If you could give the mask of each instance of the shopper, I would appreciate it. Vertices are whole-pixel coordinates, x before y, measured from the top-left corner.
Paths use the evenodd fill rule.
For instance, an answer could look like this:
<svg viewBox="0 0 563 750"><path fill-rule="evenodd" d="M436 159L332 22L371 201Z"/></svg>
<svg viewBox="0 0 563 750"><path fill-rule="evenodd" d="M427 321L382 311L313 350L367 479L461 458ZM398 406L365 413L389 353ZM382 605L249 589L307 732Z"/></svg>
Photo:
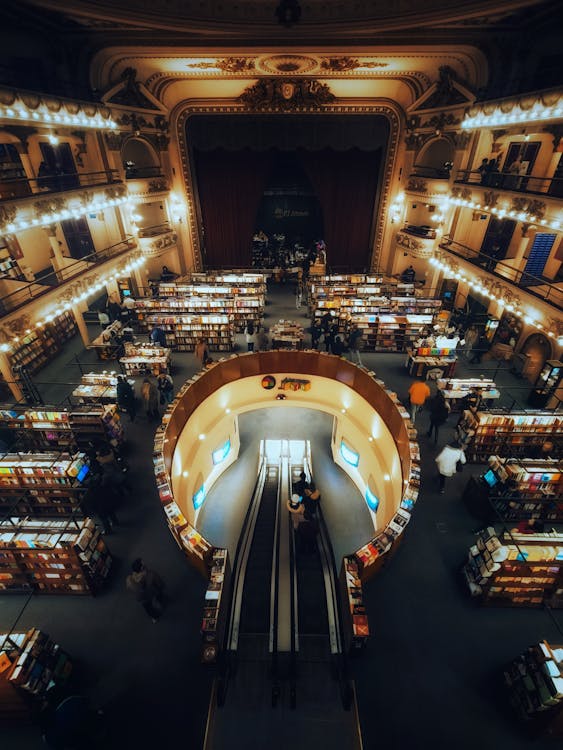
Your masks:
<svg viewBox="0 0 563 750"><path fill-rule="evenodd" d="M357 364L361 366L362 364L360 353L360 349L363 333L356 323L352 323L348 338L348 346L350 358L350 361L354 362L354 357L357 361Z"/></svg>
<svg viewBox="0 0 563 750"><path fill-rule="evenodd" d="M147 568L141 558L137 558L132 564L132 573L127 577L126 582L127 588L134 593L137 599L151 618L153 623L157 623L164 609L165 587L163 580L155 571Z"/></svg>
<svg viewBox="0 0 563 750"><path fill-rule="evenodd" d="M416 273L412 265L410 265L401 273L400 278L401 282L406 283L414 283L416 278Z"/></svg>
<svg viewBox="0 0 563 750"><path fill-rule="evenodd" d="M150 334L150 341L154 344L162 347L166 347L166 335L164 330L158 325L155 325Z"/></svg>
<svg viewBox="0 0 563 750"><path fill-rule="evenodd" d="M204 364L209 355L207 339L203 337L199 337L195 346L194 353L196 358L202 366Z"/></svg>
<svg viewBox="0 0 563 750"><path fill-rule="evenodd" d="M416 380L411 385L408 392L409 396L411 411L411 418L414 425L417 413L422 407L430 395L430 389L424 381L420 380Z"/></svg>
<svg viewBox="0 0 563 750"><path fill-rule="evenodd" d="M439 476L439 482L440 494L445 493L445 486L446 478L452 476L456 473L458 466L466 463L466 458L464 452L457 441L453 441L446 445L438 455L435 460L438 468Z"/></svg>
<svg viewBox="0 0 563 750"><path fill-rule="evenodd" d="M102 468L102 486L108 486L113 490L121 497L125 497L129 495L131 491L127 476L127 468L123 462L119 460L114 450L110 444L106 443L101 446L97 449L97 459Z"/></svg>
<svg viewBox="0 0 563 750"><path fill-rule="evenodd" d="M270 345L269 338L265 327L261 326L258 333L258 347L260 351L267 351Z"/></svg>
<svg viewBox="0 0 563 750"><path fill-rule="evenodd" d="M146 413L149 420L154 419L159 420L160 416L158 404L159 399L158 395L158 391L155 385L149 378L145 378L141 390L141 395Z"/></svg>
<svg viewBox="0 0 563 750"><path fill-rule="evenodd" d="M302 285L300 281L298 281L296 285L295 291L296 301L296 309L300 309L302 305L302 298L303 290Z"/></svg>
<svg viewBox="0 0 563 750"><path fill-rule="evenodd" d="M248 352L253 352L257 343L257 334L253 320L249 320L246 326L244 331L247 347Z"/></svg>
<svg viewBox="0 0 563 750"><path fill-rule="evenodd" d="M309 486L307 481L305 472L302 471L299 476L299 480L293 485L293 493L297 495L301 499L303 499L305 491Z"/></svg>
<svg viewBox="0 0 563 750"><path fill-rule="evenodd" d="M121 310L121 306L113 297L109 297L106 304L106 310L109 317L112 322L119 319Z"/></svg>
<svg viewBox="0 0 563 750"><path fill-rule="evenodd" d="M332 354L339 356L343 356L345 348L344 344L339 335L336 335L332 343L331 348Z"/></svg>
<svg viewBox="0 0 563 750"><path fill-rule="evenodd" d="M101 523L104 534L110 534L114 525L120 525L115 510L117 502L116 493L112 491L110 487L104 484L98 476L92 483L87 492L84 498L84 506L86 511L95 515Z"/></svg>
<svg viewBox="0 0 563 750"><path fill-rule="evenodd" d="M305 507L299 495L294 493L291 498L287 503L287 508L291 515L294 530L298 531L299 527L304 521Z"/></svg>
<svg viewBox="0 0 563 750"><path fill-rule="evenodd" d="M434 397L429 400L428 404L430 415L430 422L427 434L428 437L432 437L432 432L434 432L434 443L437 444L440 427L445 423L450 412L450 406L448 402L445 398L442 390L439 389Z"/></svg>
<svg viewBox="0 0 563 750"><path fill-rule="evenodd" d="M320 340L323 333L323 330L319 321L316 318L312 325L311 329L311 333L312 349L318 349Z"/></svg>
<svg viewBox="0 0 563 750"><path fill-rule="evenodd" d="M308 519L316 517L321 498L321 494L312 481L304 491L303 502L305 509L305 518Z"/></svg>
<svg viewBox="0 0 563 750"><path fill-rule="evenodd" d="M477 412L473 406L468 409L462 411L456 427L456 433L457 439L462 449L466 450L470 444L476 432L479 422L476 416Z"/></svg>
<svg viewBox="0 0 563 750"><path fill-rule="evenodd" d="M466 359L470 358L473 347L476 345L479 338L479 333L477 327L474 325L470 325L466 330L464 336L464 352Z"/></svg>
<svg viewBox="0 0 563 750"><path fill-rule="evenodd" d="M165 372L160 372L157 381L157 388L160 394L160 399L159 397L160 404L166 405L172 402L174 395L174 389L173 380L171 376Z"/></svg>
<svg viewBox="0 0 563 750"><path fill-rule="evenodd" d="M117 401L119 408L127 412L131 422L134 422L136 414L136 400L134 390L133 388L124 375L118 375L116 388L117 394Z"/></svg>

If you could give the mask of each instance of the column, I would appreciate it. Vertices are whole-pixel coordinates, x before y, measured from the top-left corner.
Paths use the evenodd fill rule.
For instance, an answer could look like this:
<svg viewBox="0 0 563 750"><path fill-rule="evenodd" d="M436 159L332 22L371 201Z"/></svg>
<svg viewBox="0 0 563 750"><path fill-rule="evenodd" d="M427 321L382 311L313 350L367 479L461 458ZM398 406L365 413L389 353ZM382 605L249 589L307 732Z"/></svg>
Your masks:
<svg viewBox="0 0 563 750"><path fill-rule="evenodd" d="M11 363L8 355L4 352L0 352L0 371L10 390L15 400L19 402L25 400L24 395L19 385L16 381L14 374L11 367Z"/></svg>
<svg viewBox="0 0 563 750"><path fill-rule="evenodd" d="M516 253L513 257L503 259L502 264L497 264L496 272L501 274L514 283L519 283L520 273L523 269L526 261L525 256L531 239L527 235L529 224L522 224L521 227L522 236L517 245ZM515 270L512 274L508 269L503 269L503 265Z"/></svg>
<svg viewBox="0 0 563 750"><path fill-rule="evenodd" d="M56 236L56 232L54 227L49 226L43 228L49 239L53 255L51 259L51 264L57 275L58 281L63 281L64 277L63 270L67 264L67 260L62 253L62 251Z"/></svg>
<svg viewBox="0 0 563 750"><path fill-rule="evenodd" d="M90 344L89 333L82 313L88 307L86 302L80 302L71 306L71 309L73 314L81 337L84 345L86 348Z"/></svg>

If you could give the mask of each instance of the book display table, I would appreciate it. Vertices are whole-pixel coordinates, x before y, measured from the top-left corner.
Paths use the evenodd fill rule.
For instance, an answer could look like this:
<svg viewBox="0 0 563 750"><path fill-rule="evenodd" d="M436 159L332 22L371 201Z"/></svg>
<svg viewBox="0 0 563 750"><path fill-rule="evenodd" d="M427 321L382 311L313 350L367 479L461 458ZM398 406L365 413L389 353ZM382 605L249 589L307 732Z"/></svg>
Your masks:
<svg viewBox="0 0 563 750"><path fill-rule="evenodd" d="M125 356L120 358L120 362L124 367L127 375L146 375L151 374L156 376L161 372L169 372L170 364L171 350L170 349L148 344L138 345L129 343L125 345Z"/></svg>
<svg viewBox="0 0 563 750"><path fill-rule="evenodd" d="M303 327L293 321L279 320L270 330L272 344L272 348L283 348L302 349L304 334Z"/></svg>
<svg viewBox="0 0 563 750"><path fill-rule="evenodd" d="M430 379L450 378L453 374L455 370L457 359L456 355L452 353L452 350L432 349L423 348L425 349L407 349L407 357L405 365L410 375L416 377Z"/></svg>

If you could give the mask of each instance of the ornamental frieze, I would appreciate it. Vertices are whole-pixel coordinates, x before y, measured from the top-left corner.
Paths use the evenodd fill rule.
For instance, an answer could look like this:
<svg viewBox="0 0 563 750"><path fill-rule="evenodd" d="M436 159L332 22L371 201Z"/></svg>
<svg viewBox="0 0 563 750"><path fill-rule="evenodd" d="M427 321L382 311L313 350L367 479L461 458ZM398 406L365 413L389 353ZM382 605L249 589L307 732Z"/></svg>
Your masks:
<svg viewBox="0 0 563 750"><path fill-rule="evenodd" d="M249 110L275 110L290 111L305 108L317 108L334 101L335 97L326 84L321 83L315 79L300 78L281 80L271 78L260 80L255 84L247 88L238 98Z"/></svg>
<svg viewBox="0 0 563 750"><path fill-rule="evenodd" d="M410 177L407 183L406 189L410 191L415 192L426 193L428 188L427 183L425 179L414 177Z"/></svg>
<svg viewBox="0 0 563 750"><path fill-rule="evenodd" d="M11 223L15 220L17 213L17 208L12 205L0 206L0 225L3 226Z"/></svg>
<svg viewBox="0 0 563 750"><path fill-rule="evenodd" d="M485 207L491 208L496 206L499 198L499 193L492 191L485 191L483 195L484 203Z"/></svg>
<svg viewBox="0 0 563 750"><path fill-rule="evenodd" d="M36 201L33 205L37 218L40 218L45 215L58 213L65 209L65 202L63 198L59 197L54 197L44 200Z"/></svg>

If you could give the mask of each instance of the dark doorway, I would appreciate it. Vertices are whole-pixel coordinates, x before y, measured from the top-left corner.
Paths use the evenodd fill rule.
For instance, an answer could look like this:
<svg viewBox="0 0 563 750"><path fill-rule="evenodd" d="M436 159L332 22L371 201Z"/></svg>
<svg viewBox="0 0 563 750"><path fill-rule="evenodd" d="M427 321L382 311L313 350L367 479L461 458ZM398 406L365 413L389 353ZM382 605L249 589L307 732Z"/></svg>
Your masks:
<svg viewBox="0 0 563 750"><path fill-rule="evenodd" d="M67 243L71 258L80 259L96 252L86 219L81 218L61 221L61 225L65 239Z"/></svg>
<svg viewBox="0 0 563 750"><path fill-rule="evenodd" d="M516 222L508 219L499 219L495 217L491 217L481 246L480 253L482 260L482 265L489 270L494 270L497 261L501 261L505 258L516 226Z"/></svg>
<svg viewBox="0 0 563 750"><path fill-rule="evenodd" d="M56 145L52 145L48 143L41 142L40 147L43 160L47 164L50 174L54 175L53 185L54 189L61 190L67 190L75 188L80 186L75 163L69 143L60 143Z"/></svg>

